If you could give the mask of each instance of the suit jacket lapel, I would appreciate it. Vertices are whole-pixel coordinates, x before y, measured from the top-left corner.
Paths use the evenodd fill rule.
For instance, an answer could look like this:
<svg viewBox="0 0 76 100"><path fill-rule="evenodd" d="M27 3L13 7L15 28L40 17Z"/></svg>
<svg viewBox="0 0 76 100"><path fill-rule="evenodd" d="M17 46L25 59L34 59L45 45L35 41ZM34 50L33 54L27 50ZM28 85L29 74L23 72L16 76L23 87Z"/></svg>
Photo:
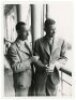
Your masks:
<svg viewBox="0 0 76 100"><path fill-rule="evenodd" d="M50 60L49 61L55 60L54 57L56 50L56 49L58 45L57 46L57 41L55 37L54 36L53 46L52 47L52 51L50 56Z"/></svg>
<svg viewBox="0 0 76 100"><path fill-rule="evenodd" d="M24 53L28 55L29 57L30 55L30 53L27 47L23 48L22 45L20 45L17 41L16 44L19 50ZM25 43L25 45L26 45L26 44Z"/></svg>
<svg viewBox="0 0 76 100"><path fill-rule="evenodd" d="M43 41L43 46L44 50L50 58L50 60L52 60L52 56L55 50L56 42L55 37L52 45L52 50L50 54L50 50L47 42L44 36Z"/></svg>
<svg viewBox="0 0 76 100"><path fill-rule="evenodd" d="M28 50L31 56L32 56L33 52L32 54L32 49L31 49L29 44L27 43L25 43L25 46Z"/></svg>
<svg viewBox="0 0 76 100"><path fill-rule="evenodd" d="M46 42L45 38L43 38L43 44L42 44L45 52L49 55L47 56L50 56L50 51L47 41Z"/></svg>
<svg viewBox="0 0 76 100"><path fill-rule="evenodd" d="M56 41L57 43L55 36L54 39L52 49L52 56L54 54L55 50L56 46L57 48Z"/></svg>

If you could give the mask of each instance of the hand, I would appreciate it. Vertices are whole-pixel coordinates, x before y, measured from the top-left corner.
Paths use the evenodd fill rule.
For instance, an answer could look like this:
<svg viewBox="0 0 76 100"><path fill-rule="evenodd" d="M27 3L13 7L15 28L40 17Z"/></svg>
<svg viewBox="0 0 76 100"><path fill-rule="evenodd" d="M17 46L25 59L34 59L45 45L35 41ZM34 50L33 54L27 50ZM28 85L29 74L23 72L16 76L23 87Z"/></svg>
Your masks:
<svg viewBox="0 0 76 100"><path fill-rule="evenodd" d="M59 62L57 61L56 60L55 65L57 68L57 69L61 69L59 68L61 67Z"/></svg>
<svg viewBox="0 0 76 100"><path fill-rule="evenodd" d="M39 56L32 56L31 58L31 62L37 62L39 58Z"/></svg>
<svg viewBox="0 0 76 100"><path fill-rule="evenodd" d="M46 66L46 72L53 72L54 70L55 65L54 64L50 64L50 66Z"/></svg>
<svg viewBox="0 0 76 100"><path fill-rule="evenodd" d="M66 62L63 58L63 60L57 61L55 62L55 66L59 69L65 65Z"/></svg>

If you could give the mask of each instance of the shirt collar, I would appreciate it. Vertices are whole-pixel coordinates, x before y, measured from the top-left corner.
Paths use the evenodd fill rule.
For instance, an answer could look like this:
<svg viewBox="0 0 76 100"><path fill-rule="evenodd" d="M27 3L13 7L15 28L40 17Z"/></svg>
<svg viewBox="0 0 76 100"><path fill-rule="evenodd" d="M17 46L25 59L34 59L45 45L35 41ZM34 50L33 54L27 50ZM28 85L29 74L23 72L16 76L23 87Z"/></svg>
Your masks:
<svg viewBox="0 0 76 100"><path fill-rule="evenodd" d="M24 41L18 39L17 42L21 45L23 45L28 42L28 40L24 40Z"/></svg>

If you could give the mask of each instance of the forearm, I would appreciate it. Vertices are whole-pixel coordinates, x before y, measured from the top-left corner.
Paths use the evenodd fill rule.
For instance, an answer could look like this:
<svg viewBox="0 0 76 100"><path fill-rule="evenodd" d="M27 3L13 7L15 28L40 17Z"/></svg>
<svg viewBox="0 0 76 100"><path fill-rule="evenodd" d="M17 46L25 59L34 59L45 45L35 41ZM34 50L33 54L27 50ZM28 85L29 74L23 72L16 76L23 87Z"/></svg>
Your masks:
<svg viewBox="0 0 76 100"><path fill-rule="evenodd" d="M30 66L32 66L30 64L31 62L29 58L27 61L17 62L13 63L12 66L13 72L17 73L20 72L24 71L31 68Z"/></svg>
<svg viewBox="0 0 76 100"><path fill-rule="evenodd" d="M57 68L58 67L59 70L60 68L65 66L68 59L65 57L60 57L58 60L57 59L55 64Z"/></svg>
<svg viewBox="0 0 76 100"><path fill-rule="evenodd" d="M45 66L45 64L43 64L40 60L36 60L38 61L33 62L33 64L42 68L46 67Z"/></svg>

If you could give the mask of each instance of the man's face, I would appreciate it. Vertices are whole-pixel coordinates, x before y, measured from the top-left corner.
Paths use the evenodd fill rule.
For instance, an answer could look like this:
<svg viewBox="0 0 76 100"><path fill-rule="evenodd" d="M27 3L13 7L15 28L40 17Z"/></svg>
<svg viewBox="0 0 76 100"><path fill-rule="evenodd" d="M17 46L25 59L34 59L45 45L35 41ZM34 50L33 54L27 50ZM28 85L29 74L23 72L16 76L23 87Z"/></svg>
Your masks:
<svg viewBox="0 0 76 100"><path fill-rule="evenodd" d="M46 34L50 37L53 37L55 33L56 28L55 25L56 24L52 25L49 25L46 30Z"/></svg>
<svg viewBox="0 0 76 100"><path fill-rule="evenodd" d="M24 25L22 26L21 27L19 35L19 38L22 40L26 40L28 37L28 30L26 26Z"/></svg>

